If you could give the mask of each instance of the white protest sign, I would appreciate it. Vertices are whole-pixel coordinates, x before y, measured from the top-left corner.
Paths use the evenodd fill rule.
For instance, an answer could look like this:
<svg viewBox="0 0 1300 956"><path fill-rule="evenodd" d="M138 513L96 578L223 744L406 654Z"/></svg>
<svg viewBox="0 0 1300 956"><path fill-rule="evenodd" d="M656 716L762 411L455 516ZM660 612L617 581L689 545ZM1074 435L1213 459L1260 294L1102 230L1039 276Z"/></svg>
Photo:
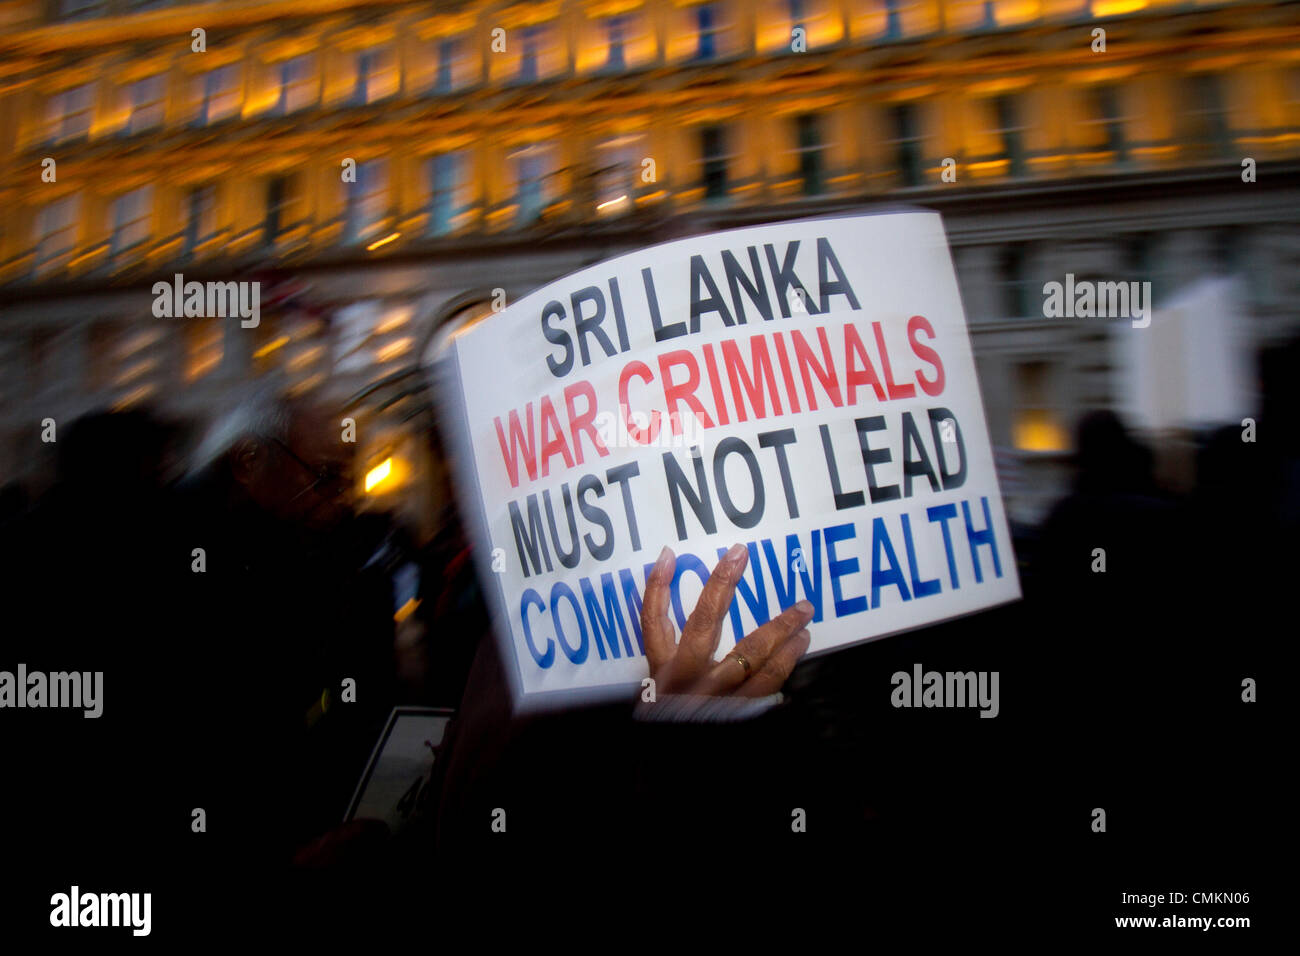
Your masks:
<svg viewBox="0 0 1300 956"><path fill-rule="evenodd" d="M750 557L717 652L721 657L744 635L801 598L813 603L811 655L1017 599L1020 588L955 274L939 214L905 212L804 220L695 236L611 259L546 286L454 337L448 352L461 490L516 691L525 703L626 691L648 674L638 619L647 572L666 544L678 554L672 597L679 632L718 557L737 541L746 544Z"/></svg>

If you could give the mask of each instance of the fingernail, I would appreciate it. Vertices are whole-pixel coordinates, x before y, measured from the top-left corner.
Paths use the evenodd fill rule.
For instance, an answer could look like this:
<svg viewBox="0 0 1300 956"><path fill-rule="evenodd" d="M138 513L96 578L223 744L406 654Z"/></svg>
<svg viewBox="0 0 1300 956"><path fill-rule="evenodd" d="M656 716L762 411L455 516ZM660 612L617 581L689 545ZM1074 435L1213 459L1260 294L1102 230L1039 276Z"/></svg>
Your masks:
<svg viewBox="0 0 1300 956"><path fill-rule="evenodd" d="M814 607L807 599L796 602L795 609L802 615L811 616L814 612Z"/></svg>
<svg viewBox="0 0 1300 956"><path fill-rule="evenodd" d="M730 548L724 557L725 560L730 563L738 562L743 555L747 554L747 549L743 544L737 543Z"/></svg>
<svg viewBox="0 0 1300 956"><path fill-rule="evenodd" d="M661 572L665 571L668 565L673 560L674 555L671 549L665 545L657 559L654 567L653 572Z"/></svg>

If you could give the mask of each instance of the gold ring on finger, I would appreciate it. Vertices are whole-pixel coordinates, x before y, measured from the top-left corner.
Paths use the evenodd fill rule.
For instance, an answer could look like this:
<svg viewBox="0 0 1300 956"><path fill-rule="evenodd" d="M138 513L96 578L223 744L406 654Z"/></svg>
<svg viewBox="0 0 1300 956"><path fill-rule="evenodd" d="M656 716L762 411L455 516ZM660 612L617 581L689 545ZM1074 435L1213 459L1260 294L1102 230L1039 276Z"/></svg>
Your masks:
<svg viewBox="0 0 1300 956"><path fill-rule="evenodd" d="M751 672L751 664L743 654L737 652L732 656L743 669L746 677L748 677Z"/></svg>

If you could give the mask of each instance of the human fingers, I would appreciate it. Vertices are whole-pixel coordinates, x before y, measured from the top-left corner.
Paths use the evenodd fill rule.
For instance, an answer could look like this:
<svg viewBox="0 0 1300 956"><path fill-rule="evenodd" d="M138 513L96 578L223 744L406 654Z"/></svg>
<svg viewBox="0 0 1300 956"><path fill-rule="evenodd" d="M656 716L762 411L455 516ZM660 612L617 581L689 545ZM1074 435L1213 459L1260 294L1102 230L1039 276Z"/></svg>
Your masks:
<svg viewBox="0 0 1300 956"><path fill-rule="evenodd" d="M779 691L800 659L807 650L811 641L811 637L807 629L802 629L784 640L772 653L760 669L734 691L735 696L759 697L771 695Z"/></svg>
<svg viewBox="0 0 1300 956"><path fill-rule="evenodd" d="M669 617L671 595L670 588L675 568L675 556L671 549L665 546L661 552L648 578L643 599L641 618L643 640L651 674L655 674L672 659L675 653L675 632Z"/></svg>
<svg viewBox="0 0 1300 956"><path fill-rule="evenodd" d="M811 620L814 610L810 602L805 600L797 603L757 628L743 639L720 661L715 664L704 677L695 693L718 696L730 693L761 670L775 650Z"/></svg>
<svg viewBox="0 0 1300 956"><path fill-rule="evenodd" d="M686 622L677 650L677 657L674 669L680 675L696 676L711 665L719 641L723 620L733 599L736 585L747 563L748 551L742 544L735 544L720 560L708 579L694 609Z"/></svg>

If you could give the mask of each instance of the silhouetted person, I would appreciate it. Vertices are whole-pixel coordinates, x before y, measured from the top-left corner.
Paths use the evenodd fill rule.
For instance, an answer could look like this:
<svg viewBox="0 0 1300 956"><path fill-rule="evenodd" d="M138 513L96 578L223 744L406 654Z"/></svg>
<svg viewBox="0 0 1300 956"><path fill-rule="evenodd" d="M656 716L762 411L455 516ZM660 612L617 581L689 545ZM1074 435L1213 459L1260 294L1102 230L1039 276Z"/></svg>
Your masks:
<svg viewBox="0 0 1300 956"><path fill-rule="evenodd" d="M1198 454L1193 520L1197 557L1196 593L1201 607L1199 625L1192 630L1193 649L1223 678L1213 677L1213 685L1229 679L1236 685L1246 677L1272 672L1269 663L1281 649L1290 616L1288 596L1300 566L1293 546L1300 529L1300 397L1300 340L1265 350L1259 362L1261 410L1255 419L1222 427L1211 434ZM1234 717L1241 713L1239 694L1228 694L1212 691L1220 706L1206 713Z"/></svg>
<svg viewBox="0 0 1300 956"><path fill-rule="evenodd" d="M1153 740L1176 719L1187 702L1182 675L1188 669L1187 624L1197 599L1189 577L1192 561L1184 535L1185 515L1177 504L1156 490L1150 452L1132 437L1117 416L1107 410L1088 413L1078 425L1073 491L1054 506L1043 526L1036 556L1035 590L1027 593L1036 637L1037 679L1026 685L1045 730L1041 751L1051 759L1052 786L1070 794L1093 794L1098 803L1129 786L1139 788L1162 774L1169 748L1150 753L1127 742Z"/></svg>
<svg viewBox="0 0 1300 956"><path fill-rule="evenodd" d="M1076 475L1071 493L1051 509L1041 532L1037 571L1049 596L1073 602L1067 613L1107 617L1131 609L1130 601L1148 602L1152 596L1165 593L1178 555L1171 522L1175 515L1174 505L1157 491L1152 474L1152 453L1131 437L1118 417L1108 410L1085 414L1077 429Z"/></svg>
<svg viewBox="0 0 1300 956"><path fill-rule="evenodd" d="M202 727L193 736L193 804L206 807L220 867L261 871L286 865L322 834L340 825L350 798L393 701L393 613L390 583L379 567L362 570L375 545L372 535L361 534L350 509L352 445L343 441L338 421L313 407L283 402L263 392L217 423L200 446L173 541L187 612L176 637L187 644L189 668L179 679L202 700Z"/></svg>
<svg viewBox="0 0 1300 956"><path fill-rule="evenodd" d="M6 611L0 669L12 672L22 663L30 674L103 674L97 685L97 717L86 718L82 708L4 710L5 765L10 769L2 803L14 842L31 844L31 853L17 852L15 858L45 864L58 880L114 873L129 881L135 864L158 848L157 829L166 825L154 811L165 769L149 739L161 722L177 718L165 710L165 696L158 693L168 675L163 654L173 621L166 575L166 483L175 429L147 412L94 413L60 427L57 437L57 472L54 486L21 517L6 526L0 602ZM44 886L33 868L32 892Z"/></svg>

